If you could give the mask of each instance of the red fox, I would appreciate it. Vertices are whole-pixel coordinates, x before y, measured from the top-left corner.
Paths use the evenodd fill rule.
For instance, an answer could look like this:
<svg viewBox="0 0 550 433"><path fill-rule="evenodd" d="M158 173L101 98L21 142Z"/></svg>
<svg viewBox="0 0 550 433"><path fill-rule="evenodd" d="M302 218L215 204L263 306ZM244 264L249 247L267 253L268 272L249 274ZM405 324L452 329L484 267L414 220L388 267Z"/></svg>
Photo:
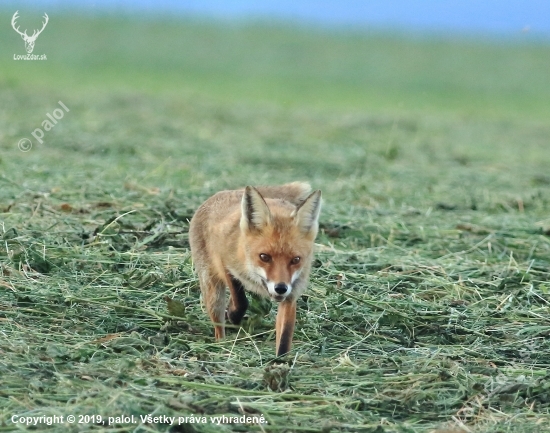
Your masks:
<svg viewBox="0 0 550 433"><path fill-rule="evenodd" d="M245 289L270 298L279 303L276 324L276 355L280 356L290 352L296 317L296 302L307 287L313 256L314 241L318 230L318 222L321 205L321 190L312 192L309 183L294 182L279 186L254 188L248 185L244 190L221 191L206 200L198 209L190 222L189 239L195 269L197 273L205 306L215 327L215 337L219 340L225 336L226 298L224 289L229 288L231 298L227 313L228 321L239 325L248 307Z"/></svg>

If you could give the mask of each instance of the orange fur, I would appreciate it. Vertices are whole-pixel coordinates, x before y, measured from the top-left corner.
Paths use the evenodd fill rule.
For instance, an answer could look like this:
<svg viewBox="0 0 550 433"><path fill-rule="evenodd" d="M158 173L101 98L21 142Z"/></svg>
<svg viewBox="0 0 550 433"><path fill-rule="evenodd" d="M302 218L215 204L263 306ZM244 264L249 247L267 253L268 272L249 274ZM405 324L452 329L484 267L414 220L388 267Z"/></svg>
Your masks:
<svg viewBox="0 0 550 433"><path fill-rule="evenodd" d="M240 323L248 304L244 291L248 290L280 302L276 328L277 340L277 355L282 355L290 350L296 314L296 301L307 287L313 254L313 244L318 228L318 219L321 203L321 191L310 192L309 184L296 182L274 187L247 188L243 190L225 191L217 193L200 206L191 221L189 235L194 264L199 280L205 306L215 326L215 335L218 340L224 337L225 311L226 307L225 288L230 288L231 300L227 317L236 324Z"/></svg>

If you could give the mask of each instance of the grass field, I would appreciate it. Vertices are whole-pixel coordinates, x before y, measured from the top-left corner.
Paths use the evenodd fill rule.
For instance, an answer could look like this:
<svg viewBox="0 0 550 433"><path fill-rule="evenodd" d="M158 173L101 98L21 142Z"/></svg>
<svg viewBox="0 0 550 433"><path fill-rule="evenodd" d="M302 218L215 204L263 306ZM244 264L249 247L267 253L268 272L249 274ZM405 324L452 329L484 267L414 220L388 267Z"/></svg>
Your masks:
<svg viewBox="0 0 550 433"><path fill-rule="evenodd" d="M7 24L0 31L0 431L36 429L12 422L12 416L65 416L65 424L37 426L54 431L287 432L548 432L550 413L550 45L513 41L502 43L304 29L282 26L107 17L51 16L49 26L37 40L34 54L47 54L47 61L14 61L13 54L24 54L24 42ZM304 179L324 193L317 258L309 290L300 302L294 349L285 360L274 360L274 306L256 299L242 329L229 329L227 341L217 343L200 299L188 248L188 220L201 202L218 190L252 184L270 184ZM69 109L39 144L31 134L58 106L60 100ZM135 416L137 422L68 424L68 415ZM264 415L267 425L212 424L208 416ZM207 417L207 421L173 426L158 422L142 423L138 416ZM32 149L22 153L17 144L23 137L32 140ZM0 13L2 24L12 19L10 11Z"/></svg>

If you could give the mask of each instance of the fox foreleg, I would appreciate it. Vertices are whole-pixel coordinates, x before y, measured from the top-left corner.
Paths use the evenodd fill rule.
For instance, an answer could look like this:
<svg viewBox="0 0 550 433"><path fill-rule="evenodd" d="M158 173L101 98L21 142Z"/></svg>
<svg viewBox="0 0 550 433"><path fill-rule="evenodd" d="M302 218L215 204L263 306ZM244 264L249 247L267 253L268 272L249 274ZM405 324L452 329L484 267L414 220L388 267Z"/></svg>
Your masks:
<svg viewBox="0 0 550 433"><path fill-rule="evenodd" d="M291 348L295 324L296 318L296 300L285 300L279 304L276 322L276 356L282 356L289 352Z"/></svg>
<svg viewBox="0 0 550 433"><path fill-rule="evenodd" d="M212 281L201 281L201 288L203 293L203 297L206 309L211 319L214 324L216 341L225 337L225 312L226 306L225 289L224 284L220 282L217 284Z"/></svg>
<svg viewBox="0 0 550 433"><path fill-rule="evenodd" d="M226 272L227 283L231 296L230 303L227 314L227 318L232 324L236 325L240 324L247 310L249 304L245 292L245 290L241 282L230 274Z"/></svg>

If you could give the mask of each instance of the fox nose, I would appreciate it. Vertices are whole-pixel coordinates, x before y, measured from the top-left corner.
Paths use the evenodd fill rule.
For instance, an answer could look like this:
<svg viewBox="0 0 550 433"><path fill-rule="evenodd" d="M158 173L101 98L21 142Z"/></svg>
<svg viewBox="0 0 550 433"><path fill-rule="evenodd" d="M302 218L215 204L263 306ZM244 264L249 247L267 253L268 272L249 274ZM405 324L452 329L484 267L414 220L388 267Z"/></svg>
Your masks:
<svg viewBox="0 0 550 433"><path fill-rule="evenodd" d="M281 295L287 292L288 289L286 284L284 283L277 283L274 288L275 292Z"/></svg>

